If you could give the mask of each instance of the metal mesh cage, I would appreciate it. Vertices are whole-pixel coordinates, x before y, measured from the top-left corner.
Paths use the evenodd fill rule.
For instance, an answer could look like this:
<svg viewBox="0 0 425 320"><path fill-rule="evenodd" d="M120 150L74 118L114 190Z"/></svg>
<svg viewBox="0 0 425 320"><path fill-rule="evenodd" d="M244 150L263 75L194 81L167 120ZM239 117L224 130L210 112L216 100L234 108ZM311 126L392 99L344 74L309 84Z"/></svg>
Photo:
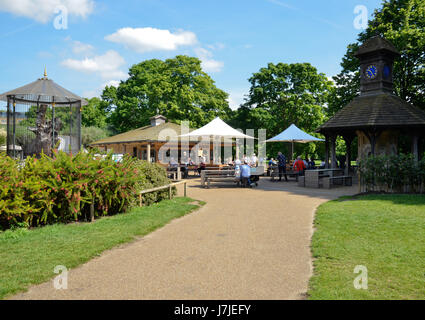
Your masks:
<svg viewBox="0 0 425 320"><path fill-rule="evenodd" d="M81 144L81 100L77 100L61 101L55 102L55 97L26 94L17 96L7 96L7 110L0 115L2 119L6 118L6 125L7 137L6 146L8 155L21 158L32 155L38 155L42 152L51 156L52 149L57 149L69 153L76 153L80 150ZM4 126L3 120L0 126Z"/></svg>

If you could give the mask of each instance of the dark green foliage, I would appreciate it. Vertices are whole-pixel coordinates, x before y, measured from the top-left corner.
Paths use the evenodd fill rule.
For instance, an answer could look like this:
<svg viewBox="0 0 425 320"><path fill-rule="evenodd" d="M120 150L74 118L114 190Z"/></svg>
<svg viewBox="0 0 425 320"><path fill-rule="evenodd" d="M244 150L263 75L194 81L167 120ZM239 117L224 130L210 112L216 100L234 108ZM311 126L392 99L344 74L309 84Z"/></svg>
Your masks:
<svg viewBox="0 0 425 320"><path fill-rule="evenodd" d="M406 155L405 154L388 156L384 155L376 156L372 156L360 161L359 166L360 175L362 183L366 189L365 191L403 192L424 193L425 175L425 159L416 162L412 155Z"/></svg>
<svg viewBox="0 0 425 320"><path fill-rule="evenodd" d="M129 71L129 78L125 81L121 82L118 88L112 87L106 87L102 95L103 100L109 105L107 109L110 113L109 122L118 132L123 132L150 124L148 119L157 114L161 114L176 122L188 120L192 127L200 127L218 116L225 118L231 111L226 100L228 96L225 92L217 88L209 75L202 71L200 60L194 57L182 56L177 57L163 61L157 59L147 60L132 66Z"/></svg>
<svg viewBox="0 0 425 320"><path fill-rule="evenodd" d="M85 99L88 101L88 105L82 107L81 117L82 127L95 127L105 129L107 126L107 115L108 103L99 98L95 97L90 99Z"/></svg>
<svg viewBox="0 0 425 320"><path fill-rule="evenodd" d="M235 113L232 125L240 129L257 128L267 128L267 137L270 138L279 133L293 124L309 133L313 133L324 121L323 107L325 106L331 85L331 83L324 74L318 73L317 69L308 63L286 64L282 63L274 64L270 62L266 68L262 68L249 79L251 86L246 102ZM305 145L296 145L296 154L307 154L312 155L316 153L316 144L312 143ZM282 145L274 143L267 145L269 156L275 156L278 150L282 151Z"/></svg>
<svg viewBox="0 0 425 320"><path fill-rule="evenodd" d="M111 135L111 133L106 129L94 126L90 126L92 127L82 127L81 130L82 140L82 144L85 148L89 146L89 144L107 137Z"/></svg>
<svg viewBox="0 0 425 320"><path fill-rule="evenodd" d="M4 155L0 155L0 227L7 228L21 222L26 222L30 226L50 224L58 222L83 221L88 219L90 212L90 205L94 203L96 216L105 215L111 215L127 211L136 202L138 192L143 188L161 186L169 183L165 170L154 164L145 163L127 155L118 163L112 159L112 154L104 155L95 154L95 149L87 153L81 152L74 156L61 152L56 152L52 158L42 154L40 159L33 157L28 157L21 169L18 162ZM151 196L148 202L158 201L167 197L162 191Z"/></svg>

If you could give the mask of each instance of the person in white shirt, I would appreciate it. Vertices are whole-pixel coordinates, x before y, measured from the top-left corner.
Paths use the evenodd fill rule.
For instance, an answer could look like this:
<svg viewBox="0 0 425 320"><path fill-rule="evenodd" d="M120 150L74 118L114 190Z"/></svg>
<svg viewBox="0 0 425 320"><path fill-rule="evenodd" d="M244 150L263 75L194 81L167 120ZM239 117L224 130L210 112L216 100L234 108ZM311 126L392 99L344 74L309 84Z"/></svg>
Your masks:
<svg viewBox="0 0 425 320"><path fill-rule="evenodd" d="M251 162L250 164L252 167L256 167L258 163L258 158L257 158L255 153L254 152L251 158Z"/></svg>

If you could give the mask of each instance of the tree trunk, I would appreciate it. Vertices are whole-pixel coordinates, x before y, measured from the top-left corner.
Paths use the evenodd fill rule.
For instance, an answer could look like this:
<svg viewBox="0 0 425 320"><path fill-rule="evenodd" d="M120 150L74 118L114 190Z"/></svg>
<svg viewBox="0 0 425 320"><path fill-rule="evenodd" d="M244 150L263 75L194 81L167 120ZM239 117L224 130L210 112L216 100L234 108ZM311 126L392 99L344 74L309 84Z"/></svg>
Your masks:
<svg viewBox="0 0 425 320"><path fill-rule="evenodd" d="M52 136L53 128L51 120L46 120L46 115L48 107L47 105L40 105L37 115L36 126L28 128L31 131L36 135L36 137L33 142L33 151L36 155L40 155L42 151L47 155L52 155ZM54 119L55 145L58 140L58 133L62 128L62 123L60 119L56 118Z"/></svg>

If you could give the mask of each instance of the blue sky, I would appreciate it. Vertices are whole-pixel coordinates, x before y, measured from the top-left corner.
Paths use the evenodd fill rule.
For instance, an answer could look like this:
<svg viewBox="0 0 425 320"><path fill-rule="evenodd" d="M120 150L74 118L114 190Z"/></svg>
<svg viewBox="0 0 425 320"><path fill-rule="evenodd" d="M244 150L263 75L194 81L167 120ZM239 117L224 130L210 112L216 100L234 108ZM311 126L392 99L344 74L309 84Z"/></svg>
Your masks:
<svg viewBox="0 0 425 320"><path fill-rule="evenodd" d="M330 77L340 72L340 62L348 44L354 41L361 30L355 28L353 22L356 17L355 6L362 5L368 9L369 17L381 4L381 0L260 0L252 1L226 0L143 0L135 1L59 0L0 0L0 40L2 44L0 52L0 92L4 92L40 78L46 65L49 78L81 96L90 97L99 95L105 84L115 84L124 79L130 66L144 60L154 58L164 59L183 54L200 57L205 69L216 82L217 86L230 94L230 103L233 108L237 107L249 89L248 78L269 62L278 63L309 62ZM64 20L62 16L67 16L67 25Z"/></svg>

